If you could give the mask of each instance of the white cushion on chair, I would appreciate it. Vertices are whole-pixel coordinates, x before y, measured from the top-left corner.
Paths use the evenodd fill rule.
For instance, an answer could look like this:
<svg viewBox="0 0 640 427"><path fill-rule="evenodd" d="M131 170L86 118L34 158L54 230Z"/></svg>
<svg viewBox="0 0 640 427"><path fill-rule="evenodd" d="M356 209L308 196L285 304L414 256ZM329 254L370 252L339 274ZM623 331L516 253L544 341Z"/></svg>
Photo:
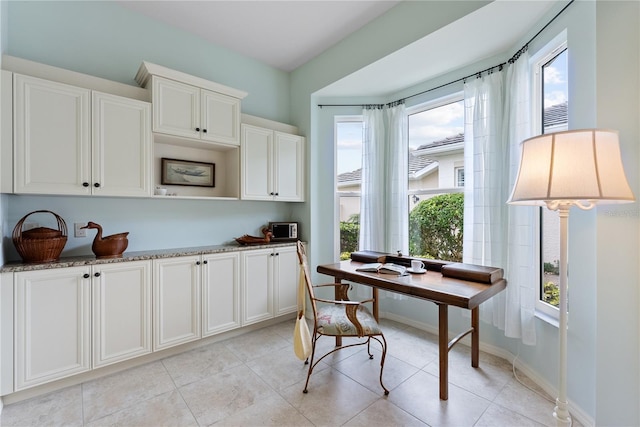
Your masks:
<svg viewBox="0 0 640 427"><path fill-rule="evenodd" d="M345 306L337 304L320 306L317 315L317 327L318 333L333 336L358 336L356 328L346 315ZM364 335L378 335L382 333L380 327L366 306L360 305L356 312L356 317L362 326L364 331Z"/></svg>

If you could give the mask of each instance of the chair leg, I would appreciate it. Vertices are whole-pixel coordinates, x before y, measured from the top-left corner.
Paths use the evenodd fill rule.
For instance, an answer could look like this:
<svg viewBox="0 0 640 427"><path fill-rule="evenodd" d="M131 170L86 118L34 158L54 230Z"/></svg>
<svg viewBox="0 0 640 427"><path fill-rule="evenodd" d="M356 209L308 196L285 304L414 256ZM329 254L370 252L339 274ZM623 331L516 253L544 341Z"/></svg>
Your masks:
<svg viewBox="0 0 640 427"><path fill-rule="evenodd" d="M380 371L380 383L384 391L384 394L387 395L389 394L389 391L384 385L382 377L383 377L383 372L387 349L387 344L384 335L380 334L380 336L381 340L376 337L371 337L380 343L382 348L382 352L380 366L381 366Z"/></svg>
<svg viewBox="0 0 640 427"><path fill-rule="evenodd" d="M304 389L303 388L303 393L308 393L308 386L310 378L312 372L314 367L314 362L313 364L315 353L316 343L318 336L318 335L314 330L314 335L312 341L312 349L311 360L307 359L304 363L309 365L308 373L307 376Z"/></svg>

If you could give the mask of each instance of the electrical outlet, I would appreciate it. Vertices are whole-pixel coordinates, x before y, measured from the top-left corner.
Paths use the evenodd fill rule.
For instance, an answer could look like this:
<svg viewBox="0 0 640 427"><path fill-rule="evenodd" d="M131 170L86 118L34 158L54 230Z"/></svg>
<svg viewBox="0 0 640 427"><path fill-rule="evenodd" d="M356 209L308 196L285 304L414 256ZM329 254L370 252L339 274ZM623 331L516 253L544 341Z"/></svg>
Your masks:
<svg viewBox="0 0 640 427"><path fill-rule="evenodd" d="M74 235L76 238L79 237L86 237L86 229L83 229L81 228L87 225L86 223L74 223Z"/></svg>

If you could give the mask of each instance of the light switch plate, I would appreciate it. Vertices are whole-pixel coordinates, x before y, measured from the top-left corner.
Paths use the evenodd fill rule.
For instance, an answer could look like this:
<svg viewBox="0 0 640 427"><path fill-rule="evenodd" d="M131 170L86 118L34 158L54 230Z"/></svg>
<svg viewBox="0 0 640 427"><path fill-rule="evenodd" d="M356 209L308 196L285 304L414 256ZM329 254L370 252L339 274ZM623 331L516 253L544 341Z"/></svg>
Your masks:
<svg viewBox="0 0 640 427"><path fill-rule="evenodd" d="M81 227L83 227L87 225L86 223L74 223L74 235L76 238L79 237L86 237L86 229L82 229Z"/></svg>

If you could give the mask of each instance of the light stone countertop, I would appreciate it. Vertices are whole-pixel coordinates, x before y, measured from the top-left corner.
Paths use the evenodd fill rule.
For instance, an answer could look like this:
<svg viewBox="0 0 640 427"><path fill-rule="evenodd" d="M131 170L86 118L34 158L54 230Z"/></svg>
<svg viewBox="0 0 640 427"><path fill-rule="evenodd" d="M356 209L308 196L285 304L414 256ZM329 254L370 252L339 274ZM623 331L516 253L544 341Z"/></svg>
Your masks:
<svg viewBox="0 0 640 427"><path fill-rule="evenodd" d="M183 256L200 255L261 249L294 246L296 242L283 242L281 243L275 243L251 245L228 244L170 249L153 250L149 251L125 252L122 257L116 258L97 259L94 255L67 257L62 257L57 261L45 263L24 263L20 261L14 261L6 263L0 267L0 273L28 271L61 268L78 266L95 265L134 261L158 259Z"/></svg>

